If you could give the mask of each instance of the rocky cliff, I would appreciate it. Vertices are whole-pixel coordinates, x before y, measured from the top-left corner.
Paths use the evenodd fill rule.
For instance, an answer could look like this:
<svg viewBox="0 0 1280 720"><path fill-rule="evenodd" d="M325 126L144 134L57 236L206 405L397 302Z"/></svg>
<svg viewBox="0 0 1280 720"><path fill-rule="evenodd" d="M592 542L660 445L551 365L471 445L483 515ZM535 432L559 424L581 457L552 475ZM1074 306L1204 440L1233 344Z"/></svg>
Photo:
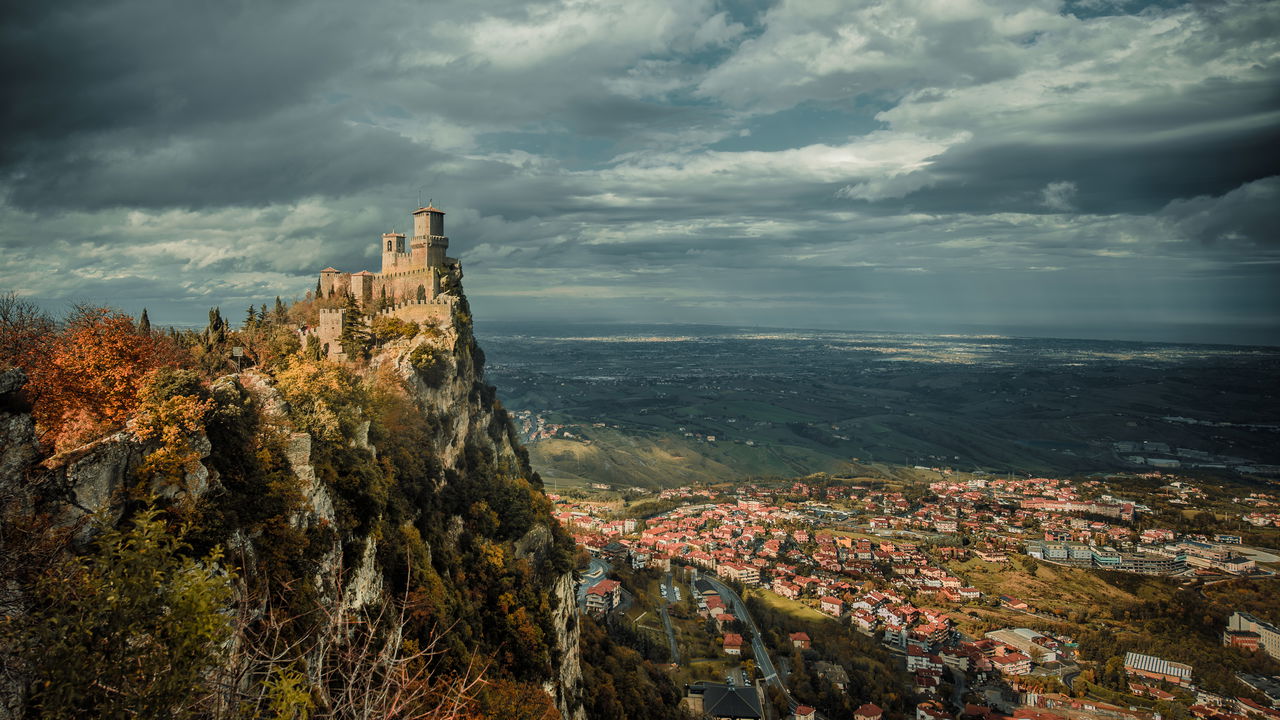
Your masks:
<svg viewBox="0 0 1280 720"><path fill-rule="evenodd" d="M219 377L199 391L211 408L202 429L187 434L184 446L193 456L179 477L156 478L147 465L163 441L141 438L134 424L74 450L41 459L32 424L19 399L20 373L0 375L0 490L10 506L48 514L84 542L93 523L115 522L128 513L142 490L181 511L196 526L190 540L196 551L219 545L238 565L239 597L255 596L249 614L260 618L274 602L303 615L318 607L329 624L400 598L413 598L411 618L393 635L437 642L448 668L463 668L479 659L487 674L547 692L564 718L584 718L570 541L556 523L509 418L483 375L484 357L472 334L464 298L448 322L382 345L359 367L338 368L319 361L293 362ZM7 588L6 602L22 604L12 588ZM9 708L20 702L9 692Z"/></svg>

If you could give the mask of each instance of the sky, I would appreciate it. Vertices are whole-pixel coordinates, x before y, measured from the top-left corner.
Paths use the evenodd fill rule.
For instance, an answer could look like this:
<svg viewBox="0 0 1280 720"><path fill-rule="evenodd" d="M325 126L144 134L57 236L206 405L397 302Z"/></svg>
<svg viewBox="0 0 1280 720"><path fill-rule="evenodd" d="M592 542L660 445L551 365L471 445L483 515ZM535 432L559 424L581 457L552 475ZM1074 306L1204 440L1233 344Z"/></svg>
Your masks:
<svg viewBox="0 0 1280 720"><path fill-rule="evenodd" d="M0 284L56 311L84 301L148 312L154 325L202 323L211 305L238 319L246 306L304 294L322 267L378 270L380 233L411 228L410 211L429 200L445 211L451 254L460 258L476 320L682 323L1280 344L1280 2L1234 0L1185 4L1081 0L552 0L189 2L185 0L70 0L54 3L6 2L0 38L5 103L0 108Z"/></svg>

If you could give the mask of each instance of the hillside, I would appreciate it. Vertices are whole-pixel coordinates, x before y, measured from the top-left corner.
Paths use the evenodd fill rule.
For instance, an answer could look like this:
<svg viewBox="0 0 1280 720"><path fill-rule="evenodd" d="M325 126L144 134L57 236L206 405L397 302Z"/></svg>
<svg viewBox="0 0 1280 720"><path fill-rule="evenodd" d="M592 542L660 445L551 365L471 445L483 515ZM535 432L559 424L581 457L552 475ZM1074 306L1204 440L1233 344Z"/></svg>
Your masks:
<svg viewBox="0 0 1280 720"><path fill-rule="evenodd" d="M674 434L634 432L628 433L608 428L583 427L574 429L579 439L550 438L528 445L531 464L550 481L578 484L605 482L637 487L660 488L699 482L714 483L745 475L755 475L787 477L817 471L838 472L847 468L847 464L802 447L791 445L749 446L732 443L710 443L693 441Z"/></svg>
<svg viewBox="0 0 1280 720"><path fill-rule="evenodd" d="M484 383L483 356L473 337L465 297L446 323L372 340L367 358L347 365L322 360L292 339L283 311L233 333L213 316L205 333L159 335L108 309L83 309L60 328L48 324L0 359L0 493L4 623L0 627L2 717L354 717L358 716L582 718L582 686L573 585L572 543L549 515L549 504L493 388ZM259 364L235 373L226 363L232 344L248 348Z"/></svg>

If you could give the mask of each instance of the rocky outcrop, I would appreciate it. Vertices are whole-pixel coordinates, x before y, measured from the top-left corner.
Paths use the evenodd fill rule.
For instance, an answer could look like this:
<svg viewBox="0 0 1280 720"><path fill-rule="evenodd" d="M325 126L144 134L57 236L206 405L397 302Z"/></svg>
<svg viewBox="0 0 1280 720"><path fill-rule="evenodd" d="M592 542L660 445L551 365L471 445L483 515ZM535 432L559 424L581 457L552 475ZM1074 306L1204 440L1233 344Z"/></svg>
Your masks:
<svg viewBox="0 0 1280 720"><path fill-rule="evenodd" d="M530 477L532 472L509 419L496 401L494 389L485 385L483 378L483 355L468 326L455 320L437 337L419 338L389 344L371 360L371 370L375 372L384 367L393 369L412 388L416 399L426 412L440 420L442 425L429 450L446 469L459 470L467 444L480 445L491 452L496 464L514 476ZM545 679L544 687L566 720L586 720L580 703L583 693L576 608L575 579L571 571L553 579L550 593L558 656L555 661L556 676ZM553 540L548 525L537 525L515 544L520 556L540 556L550 551ZM424 356L423 347L439 352L434 361L448 364L441 383L434 385L414 363L415 350L419 359ZM431 379L440 376L430 372Z"/></svg>
<svg viewBox="0 0 1280 720"><path fill-rule="evenodd" d="M39 449L35 434L34 424L20 393L27 379L21 370L15 368L0 373L0 497L8 497L20 491L19 484L22 476L38 457Z"/></svg>
<svg viewBox="0 0 1280 720"><path fill-rule="evenodd" d="M336 611L355 611L387 601L388 578L379 552L394 542L381 535L381 517L352 520L351 505L324 454L334 452L332 445L317 446L317 440L290 421L290 409L269 374L251 370L217 379L210 388L215 397L229 397L254 410L259 432L270 433L301 490L302 506L286 517L291 526L326 538L308 572L321 604ZM440 467L440 483L472 473L470 482L476 482L475 457L478 452L498 475L535 481L512 425L483 378L483 354L471 334L464 301L450 323L415 338L388 343L370 361L368 373L391 371L403 379L432 430L420 451ZM40 461L40 451L29 411L21 401L22 374L11 370L0 375L0 491L9 498L38 486L46 507L56 507L67 525L91 517L109 522L122 516L126 491L137 481L137 469L158 446L142 441L127 428L82 447ZM585 720L580 702L583 694L573 573L545 570L543 610L536 607L556 637L547 676L538 679L567 720ZM185 493L215 499L229 493L214 468L229 469L208 458L217 450L202 433L189 443L202 461L192 467L181 484L153 488L160 496L173 499ZM516 555L541 568L556 567L548 559L557 549L550 517L541 517L514 545ZM231 525L217 542L241 559L266 555L258 532ZM342 441L362 457L363 467L378 467L378 449L370 438L370 422L363 421ZM456 543L468 520L457 514L443 516L438 547Z"/></svg>
<svg viewBox="0 0 1280 720"><path fill-rule="evenodd" d="M584 688L579 646L580 636L577 613L576 583L573 573L566 573L558 578L553 590L554 606L554 624L557 630L559 643L562 653L556 688L547 690L556 698L557 706L565 720L586 720L582 703Z"/></svg>

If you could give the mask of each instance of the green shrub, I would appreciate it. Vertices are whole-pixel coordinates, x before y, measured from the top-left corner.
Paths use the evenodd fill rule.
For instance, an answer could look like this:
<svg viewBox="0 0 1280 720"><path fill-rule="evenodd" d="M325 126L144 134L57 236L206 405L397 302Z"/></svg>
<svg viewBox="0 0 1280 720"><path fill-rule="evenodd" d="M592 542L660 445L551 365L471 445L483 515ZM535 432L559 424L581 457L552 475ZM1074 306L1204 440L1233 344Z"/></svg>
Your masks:
<svg viewBox="0 0 1280 720"><path fill-rule="evenodd" d="M217 666L232 629L230 577L220 569L217 550L201 561L181 556L186 546L180 536L169 532L155 510L147 510L136 516L127 530L109 529L99 538L94 556L71 559L36 585L31 612L20 640L32 679L31 706L44 718L174 718L189 715L191 703L203 694L209 670Z"/></svg>
<svg viewBox="0 0 1280 720"><path fill-rule="evenodd" d="M434 388L442 386L447 378L451 363L448 354L427 344L421 344L410 353L410 362L420 378L427 386Z"/></svg>
<svg viewBox="0 0 1280 720"><path fill-rule="evenodd" d="M378 315L373 319L371 329L374 340L379 344L399 339L410 339L418 335L420 328L418 323L391 316Z"/></svg>

